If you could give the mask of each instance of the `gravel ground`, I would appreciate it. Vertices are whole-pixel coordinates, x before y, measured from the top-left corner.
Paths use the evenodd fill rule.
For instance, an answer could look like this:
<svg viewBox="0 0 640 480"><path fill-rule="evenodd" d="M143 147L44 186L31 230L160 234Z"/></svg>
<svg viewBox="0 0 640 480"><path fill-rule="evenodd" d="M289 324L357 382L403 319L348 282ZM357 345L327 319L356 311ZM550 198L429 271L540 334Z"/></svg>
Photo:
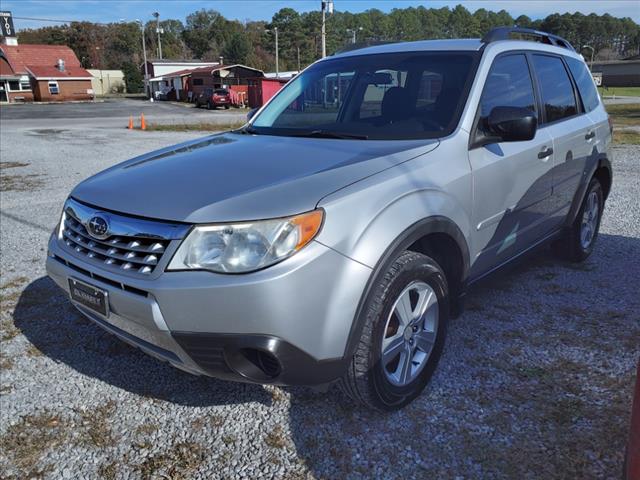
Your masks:
<svg viewBox="0 0 640 480"><path fill-rule="evenodd" d="M385 415L353 408L335 388L321 394L304 388L279 388L237 384L188 375L159 362L122 343L81 317L44 273L46 241L71 186L95 171L145 151L198 136L192 133L132 132L100 129L11 131L3 125L1 140L2 176L0 245L1 249L0 478L486 478L619 478L630 413L633 374L640 349L640 299L638 284L640 269L640 147L618 147L615 152L614 183L594 255L581 266L557 263L546 251L471 294L465 315L451 322L445 353L431 384L420 398L401 412Z"/></svg>

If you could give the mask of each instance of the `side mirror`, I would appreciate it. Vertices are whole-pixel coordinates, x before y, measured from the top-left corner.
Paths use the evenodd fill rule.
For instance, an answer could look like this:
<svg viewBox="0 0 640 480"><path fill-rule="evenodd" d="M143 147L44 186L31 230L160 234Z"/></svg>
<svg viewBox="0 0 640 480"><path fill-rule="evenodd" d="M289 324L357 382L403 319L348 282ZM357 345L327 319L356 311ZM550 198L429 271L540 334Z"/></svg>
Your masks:
<svg viewBox="0 0 640 480"><path fill-rule="evenodd" d="M535 113L528 108L516 107L499 106L492 109L487 119L487 126L489 131L489 135L497 137L499 141L510 142L530 140L534 138L537 130L537 118Z"/></svg>
<svg viewBox="0 0 640 480"><path fill-rule="evenodd" d="M255 115L259 109L260 108L254 108L250 110L249 111L246 116L247 121L251 120L252 117L255 116Z"/></svg>

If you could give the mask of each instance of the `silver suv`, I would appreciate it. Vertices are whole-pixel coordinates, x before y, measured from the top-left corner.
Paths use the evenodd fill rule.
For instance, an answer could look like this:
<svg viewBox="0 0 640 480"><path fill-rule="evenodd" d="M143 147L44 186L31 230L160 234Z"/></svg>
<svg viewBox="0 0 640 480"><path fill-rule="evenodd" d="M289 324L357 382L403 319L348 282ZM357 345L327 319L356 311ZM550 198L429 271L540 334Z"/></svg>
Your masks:
<svg viewBox="0 0 640 480"><path fill-rule="evenodd" d="M381 410L399 409L420 394L432 375L442 351L449 318L460 313L463 295L474 282L547 241L566 259L582 262L593 250L605 201L611 187L611 125L583 58L562 38L531 30L499 28L479 40L425 41L382 45L340 53L315 63L294 79L240 129L166 148L122 163L85 180L72 191L50 243L46 270L81 312L97 324L140 349L188 372L257 383L320 385L337 381L354 400Z"/></svg>

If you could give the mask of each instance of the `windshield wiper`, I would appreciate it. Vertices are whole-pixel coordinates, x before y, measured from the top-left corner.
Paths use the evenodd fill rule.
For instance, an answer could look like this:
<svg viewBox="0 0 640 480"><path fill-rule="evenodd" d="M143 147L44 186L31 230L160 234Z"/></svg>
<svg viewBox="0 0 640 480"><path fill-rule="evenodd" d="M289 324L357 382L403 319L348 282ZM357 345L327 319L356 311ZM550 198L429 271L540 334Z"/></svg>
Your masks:
<svg viewBox="0 0 640 480"><path fill-rule="evenodd" d="M292 134L292 136L299 137L325 138L340 139L350 139L367 140L369 136L364 135L344 133L321 130L314 130L312 131Z"/></svg>

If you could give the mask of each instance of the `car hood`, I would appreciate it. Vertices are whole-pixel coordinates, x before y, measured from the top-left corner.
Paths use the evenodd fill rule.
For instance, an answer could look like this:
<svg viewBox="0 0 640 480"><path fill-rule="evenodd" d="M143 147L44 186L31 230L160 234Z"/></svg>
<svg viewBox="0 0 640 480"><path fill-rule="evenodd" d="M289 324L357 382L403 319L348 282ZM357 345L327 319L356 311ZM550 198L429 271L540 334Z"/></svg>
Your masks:
<svg viewBox="0 0 640 480"><path fill-rule="evenodd" d="M262 219L289 216L314 209L323 197L345 186L432 150L438 146L438 140L384 141L323 139L223 133L173 146L132 159L110 168L80 183L71 194L75 199L103 209L150 218L189 223L206 223Z"/></svg>

